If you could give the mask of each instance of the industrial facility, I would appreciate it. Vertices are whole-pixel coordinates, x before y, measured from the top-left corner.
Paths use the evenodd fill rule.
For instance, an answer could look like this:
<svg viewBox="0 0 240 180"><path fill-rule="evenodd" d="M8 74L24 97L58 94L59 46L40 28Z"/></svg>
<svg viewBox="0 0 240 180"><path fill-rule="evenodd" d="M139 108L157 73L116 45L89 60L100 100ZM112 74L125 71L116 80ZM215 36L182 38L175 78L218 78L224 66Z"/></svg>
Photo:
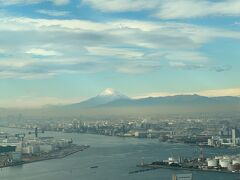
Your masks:
<svg viewBox="0 0 240 180"><path fill-rule="evenodd" d="M39 131L36 127L34 133L29 132L28 134L21 133L19 134L10 134L2 132L0 134L0 167L10 166L11 165L16 165L22 163L24 159L28 159L29 161L32 159L40 159L44 156L45 160L46 158L48 153L54 152L71 146L72 140L67 140L63 139L57 140L52 137L39 137L38 135L38 131Z"/></svg>
<svg viewBox="0 0 240 180"><path fill-rule="evenodd" d="M234 128L230 130L229 129L222 131L221 131L219 136L213 136L209 139L208 140L208 146L215 147L219 147L228 146L235 147L240 145L240 138L238 136L239 133L237 129Z"/></svg>

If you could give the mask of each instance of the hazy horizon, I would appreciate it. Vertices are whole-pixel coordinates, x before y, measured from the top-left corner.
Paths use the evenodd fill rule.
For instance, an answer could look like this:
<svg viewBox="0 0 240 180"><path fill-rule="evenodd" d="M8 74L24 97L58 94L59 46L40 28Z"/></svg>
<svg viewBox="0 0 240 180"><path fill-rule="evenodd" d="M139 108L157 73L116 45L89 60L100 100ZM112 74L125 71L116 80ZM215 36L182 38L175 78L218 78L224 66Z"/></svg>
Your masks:
<svg viewBox="0 0 240 180"><path fill-rule="evenodd" d="M201 92L187 93L174 93L160 92L150 93L146 95L140 95L131 97L126 94L122 94L122 93L111 88L106 88L105 90L95 95L90 96L85 99L78 99L78 98L67 100L69 101L55 103L41 104L35 105L38 103L32 104L24 104L24 103L20 105L7 106L6 103L4 106L0 106L0 108L6 108L6 109L10 108L15 109L13 108L22 109L32 109L45 108L49 106L59 106L73 104L79 103L83 102L100 95L106 91L111 90L114 92L112 93L119 93L128 97L134 100L148 98L153 97L151 98L159 97L178 96L191 95L195 95L207 97L211 98L212 97L240 97L239 95L230 92L235 90L234 89L230 89L228 93L222 93L221 91L213 90L205 91ZM110 94L109 94L110 96L112 95Z"/></svg>

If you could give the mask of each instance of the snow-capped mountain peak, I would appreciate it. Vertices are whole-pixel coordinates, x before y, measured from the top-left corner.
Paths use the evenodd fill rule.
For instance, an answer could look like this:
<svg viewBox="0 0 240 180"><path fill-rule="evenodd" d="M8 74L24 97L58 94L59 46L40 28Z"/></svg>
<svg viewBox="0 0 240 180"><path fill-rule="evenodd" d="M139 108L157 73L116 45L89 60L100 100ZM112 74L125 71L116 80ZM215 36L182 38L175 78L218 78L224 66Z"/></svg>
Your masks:
<svg viewBox="0 0 240 180"><path fill-rule="evenodd" d="M126 99L130 99L129 97L111 88L108 88L96 96L86 100L87 101L85 101L78 103L77 104L78 107L93 107L106 104L113 101L118 100Z"/></svg>
<svg viewBox="0 0 240 180"><path fill-rule="evenodd" d="M113 96L117 94L118 94L115 90L111 88L108 88L106 89L98 95L102 96Z"/></svg>
<svg viewBox="0 0 240 180"><path fill-rule="evenodd" d="M125 95L111 88L108 88L106 89L97 96L100 97L112 98L112 100L119 99L128 99L130 98Z"/></svg>

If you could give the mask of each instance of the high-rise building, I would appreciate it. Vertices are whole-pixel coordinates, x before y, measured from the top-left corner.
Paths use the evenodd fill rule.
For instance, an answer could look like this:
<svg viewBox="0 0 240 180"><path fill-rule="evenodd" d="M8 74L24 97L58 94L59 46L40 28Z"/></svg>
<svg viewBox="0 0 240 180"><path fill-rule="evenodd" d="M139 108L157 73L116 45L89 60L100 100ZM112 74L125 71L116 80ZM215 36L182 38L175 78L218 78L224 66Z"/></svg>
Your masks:
<svg viewBox="0 0 240 180"><path fill-rule="evenodd" d="M232 129L232 145L235 146L236 146L236 129L234 129L236 128Z"/></svg>

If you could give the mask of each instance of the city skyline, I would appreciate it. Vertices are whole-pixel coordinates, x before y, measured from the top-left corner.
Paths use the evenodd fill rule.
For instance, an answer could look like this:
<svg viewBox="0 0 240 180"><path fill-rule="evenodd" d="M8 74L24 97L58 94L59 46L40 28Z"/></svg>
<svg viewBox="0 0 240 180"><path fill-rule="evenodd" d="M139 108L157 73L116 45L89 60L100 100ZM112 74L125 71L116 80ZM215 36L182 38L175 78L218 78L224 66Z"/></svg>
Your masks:
<svg viewBox="0 0 240 180"><path fill-rule="evenodd" d="M181 94L197 94L207 96L240 96L239 66L240 28L240 2L236 0L226 0L218 2L213 0L198 1L194 0L190 1L181 0L177 1L129 0L98 1L88 0L38 0L32 1L18 0L0 1L0 76L1 100L0 107L31 106L41 106L47 104L63 104L82 101L99 93L107 88L113 88L131 97L163 96Z"/></svg>

